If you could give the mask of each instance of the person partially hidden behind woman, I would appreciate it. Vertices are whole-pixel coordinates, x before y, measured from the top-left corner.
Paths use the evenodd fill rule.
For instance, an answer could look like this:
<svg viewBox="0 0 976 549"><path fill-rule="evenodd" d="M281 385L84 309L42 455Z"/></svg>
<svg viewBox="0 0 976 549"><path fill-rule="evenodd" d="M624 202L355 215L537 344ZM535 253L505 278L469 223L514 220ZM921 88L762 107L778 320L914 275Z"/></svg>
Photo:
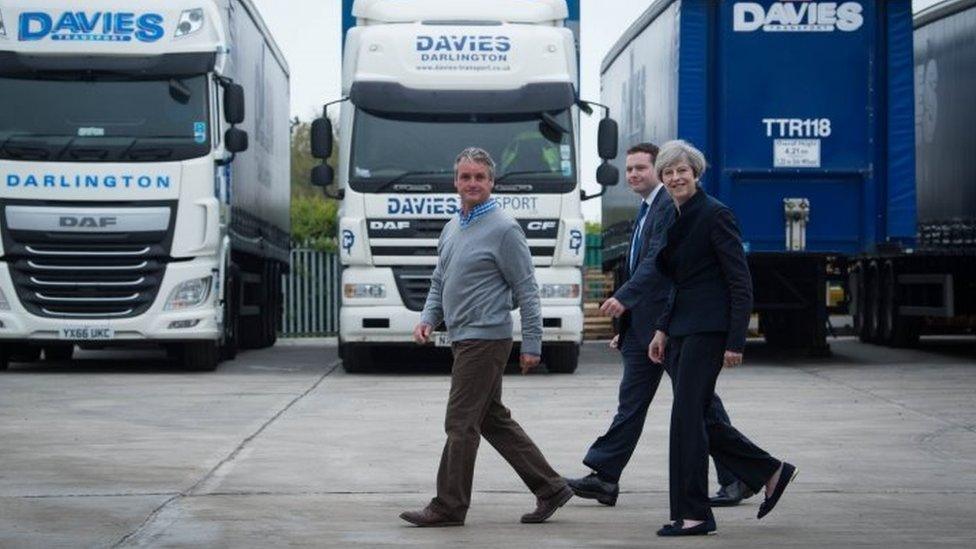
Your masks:
<svg viewBox="0 0 976 549"><path fill-rule="evenodd" d="M708 453L756 493L765 486L765 500L760 506L757 519L772 511L798 470L794 465L773 458L730 425L712 420L706 409L712 400L718 375L722 368L741 364L752 303L751 279L737 223L730 209L704 192L699 183L706 166L704 155L686 141L676 140L662 145L655 170L678 209L678 216L667 232L665 245L657 258L659 270L673 280L674 287L669 304L659 321L648 349L649 357L655 362L670 361L674 395L670 427L670 523L658 530L658 536L706 535L717 530L707 494Z"/></svg>

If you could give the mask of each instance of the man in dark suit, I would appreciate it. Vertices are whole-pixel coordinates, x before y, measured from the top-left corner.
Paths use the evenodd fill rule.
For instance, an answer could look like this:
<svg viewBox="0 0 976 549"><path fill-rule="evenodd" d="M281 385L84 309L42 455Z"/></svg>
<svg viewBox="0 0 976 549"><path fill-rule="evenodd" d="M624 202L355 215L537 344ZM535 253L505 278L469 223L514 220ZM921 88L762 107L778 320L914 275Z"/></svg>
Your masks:
<svg viewBox="0 0 976 549"><path fill-rule="evenodd" d="M675 217L674 204L658 180L654 165L659 148L650 143L640 143L627 150L626 165L627 183L641 199L620 288L600 307L603 313L617 317L617 334L610 347L619 348L624 368L619 391L617 412L608 430L593 443L582 462L594 472L584 477L568 481L577 496L593 499L610 506L615 505L619 492L619 479L634 450L642 432L648 408L660 382L664 367L651 361L647 353L656 322L665 309L672 285L658 270L654 260ZM752 495L724 468L717 466L721 488L715 505L733 505ZM730 422L720 401L716 396L713 408L718 421Z"/></svg>

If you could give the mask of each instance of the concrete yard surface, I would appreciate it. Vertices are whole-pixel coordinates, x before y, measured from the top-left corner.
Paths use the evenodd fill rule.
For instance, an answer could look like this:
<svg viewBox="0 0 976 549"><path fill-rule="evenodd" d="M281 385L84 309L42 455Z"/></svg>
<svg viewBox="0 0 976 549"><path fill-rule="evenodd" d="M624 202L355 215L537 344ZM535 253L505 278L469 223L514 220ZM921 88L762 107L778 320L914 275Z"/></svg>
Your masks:
<svg viewBox="0 0 976 549"><path fill-rule="evenodd" d="M723 372L718 386L735 426L768 451L799 466L800 474L774 512L760 522L755 517L761 494L734 508L716 510L718 535L692 539L660 539L653 534L668 518L668 421L672 399L666 376L651 407L642 439L621 480L621 497L614 508L575 498L543 525L521 525L518 517L534 507L534 498L489 444L479 450L472 505L464 528L417 529L396 518L400 511L422 507L431 498L442 444L444 409L449 385L448 366L399 352L369 374L347 375L341 368L332 341L289 341L271 349L243 353L214 373L183 373L156 352L84 352L72 363L14 364L0 375L0 547L465 547L482 548L669 547L972 547L976 505L976 342L971 338L926 339L918 350L887 349L844 338L832 341L832 357L803 358L775 353L759 342L750 342L744 366ZM579 477L588 472L580 462L590 443L606 429L615 410L620 368L617 356L601 342L589 342L575 375L506 375L503 400L560 474Z"/></svg>

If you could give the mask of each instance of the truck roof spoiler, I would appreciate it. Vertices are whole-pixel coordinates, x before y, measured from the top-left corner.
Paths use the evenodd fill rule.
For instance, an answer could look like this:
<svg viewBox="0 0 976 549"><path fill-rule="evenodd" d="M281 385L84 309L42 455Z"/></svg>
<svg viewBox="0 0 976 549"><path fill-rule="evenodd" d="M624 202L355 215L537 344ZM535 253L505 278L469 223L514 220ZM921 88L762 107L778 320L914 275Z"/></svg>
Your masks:
<svg viewBox="0 0 976 549"><path fill-rule="evenodd" d="M381 23L443 22L450 21L480 22L484 21L539 24L551 24L565 20L568 16L568 8L565 0L537 0L530 2L523 0L491 0L491 9L486 9L484 0L416 0L409 2L398 0L356 0L352 10L352 15L360 20L360 24Z"/></svg>

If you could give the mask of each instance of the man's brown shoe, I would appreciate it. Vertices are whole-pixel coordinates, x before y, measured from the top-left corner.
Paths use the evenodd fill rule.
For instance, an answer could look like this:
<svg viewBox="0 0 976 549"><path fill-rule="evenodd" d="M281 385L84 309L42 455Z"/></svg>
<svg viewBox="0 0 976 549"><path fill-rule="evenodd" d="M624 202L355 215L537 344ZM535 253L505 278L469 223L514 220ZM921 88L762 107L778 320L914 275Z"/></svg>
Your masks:
<svg viewBox="0 0 976 549"><path fill-rule="evenodd" d="M564 486L562 490L547 499L537 498L537 508L532 512L524 515L520 518L522 523L542 523L552 516L558 508L564 505L573 495L572 489L568 486Z"/></svg>
<svg viewBox="0 0 976 549"><path fill-rule="evenodd" d="M398 516L404 520L419 527L436 527L463 526L463 521L453 520L433 510L429 507L416 511L405 511Z"/></svg>

